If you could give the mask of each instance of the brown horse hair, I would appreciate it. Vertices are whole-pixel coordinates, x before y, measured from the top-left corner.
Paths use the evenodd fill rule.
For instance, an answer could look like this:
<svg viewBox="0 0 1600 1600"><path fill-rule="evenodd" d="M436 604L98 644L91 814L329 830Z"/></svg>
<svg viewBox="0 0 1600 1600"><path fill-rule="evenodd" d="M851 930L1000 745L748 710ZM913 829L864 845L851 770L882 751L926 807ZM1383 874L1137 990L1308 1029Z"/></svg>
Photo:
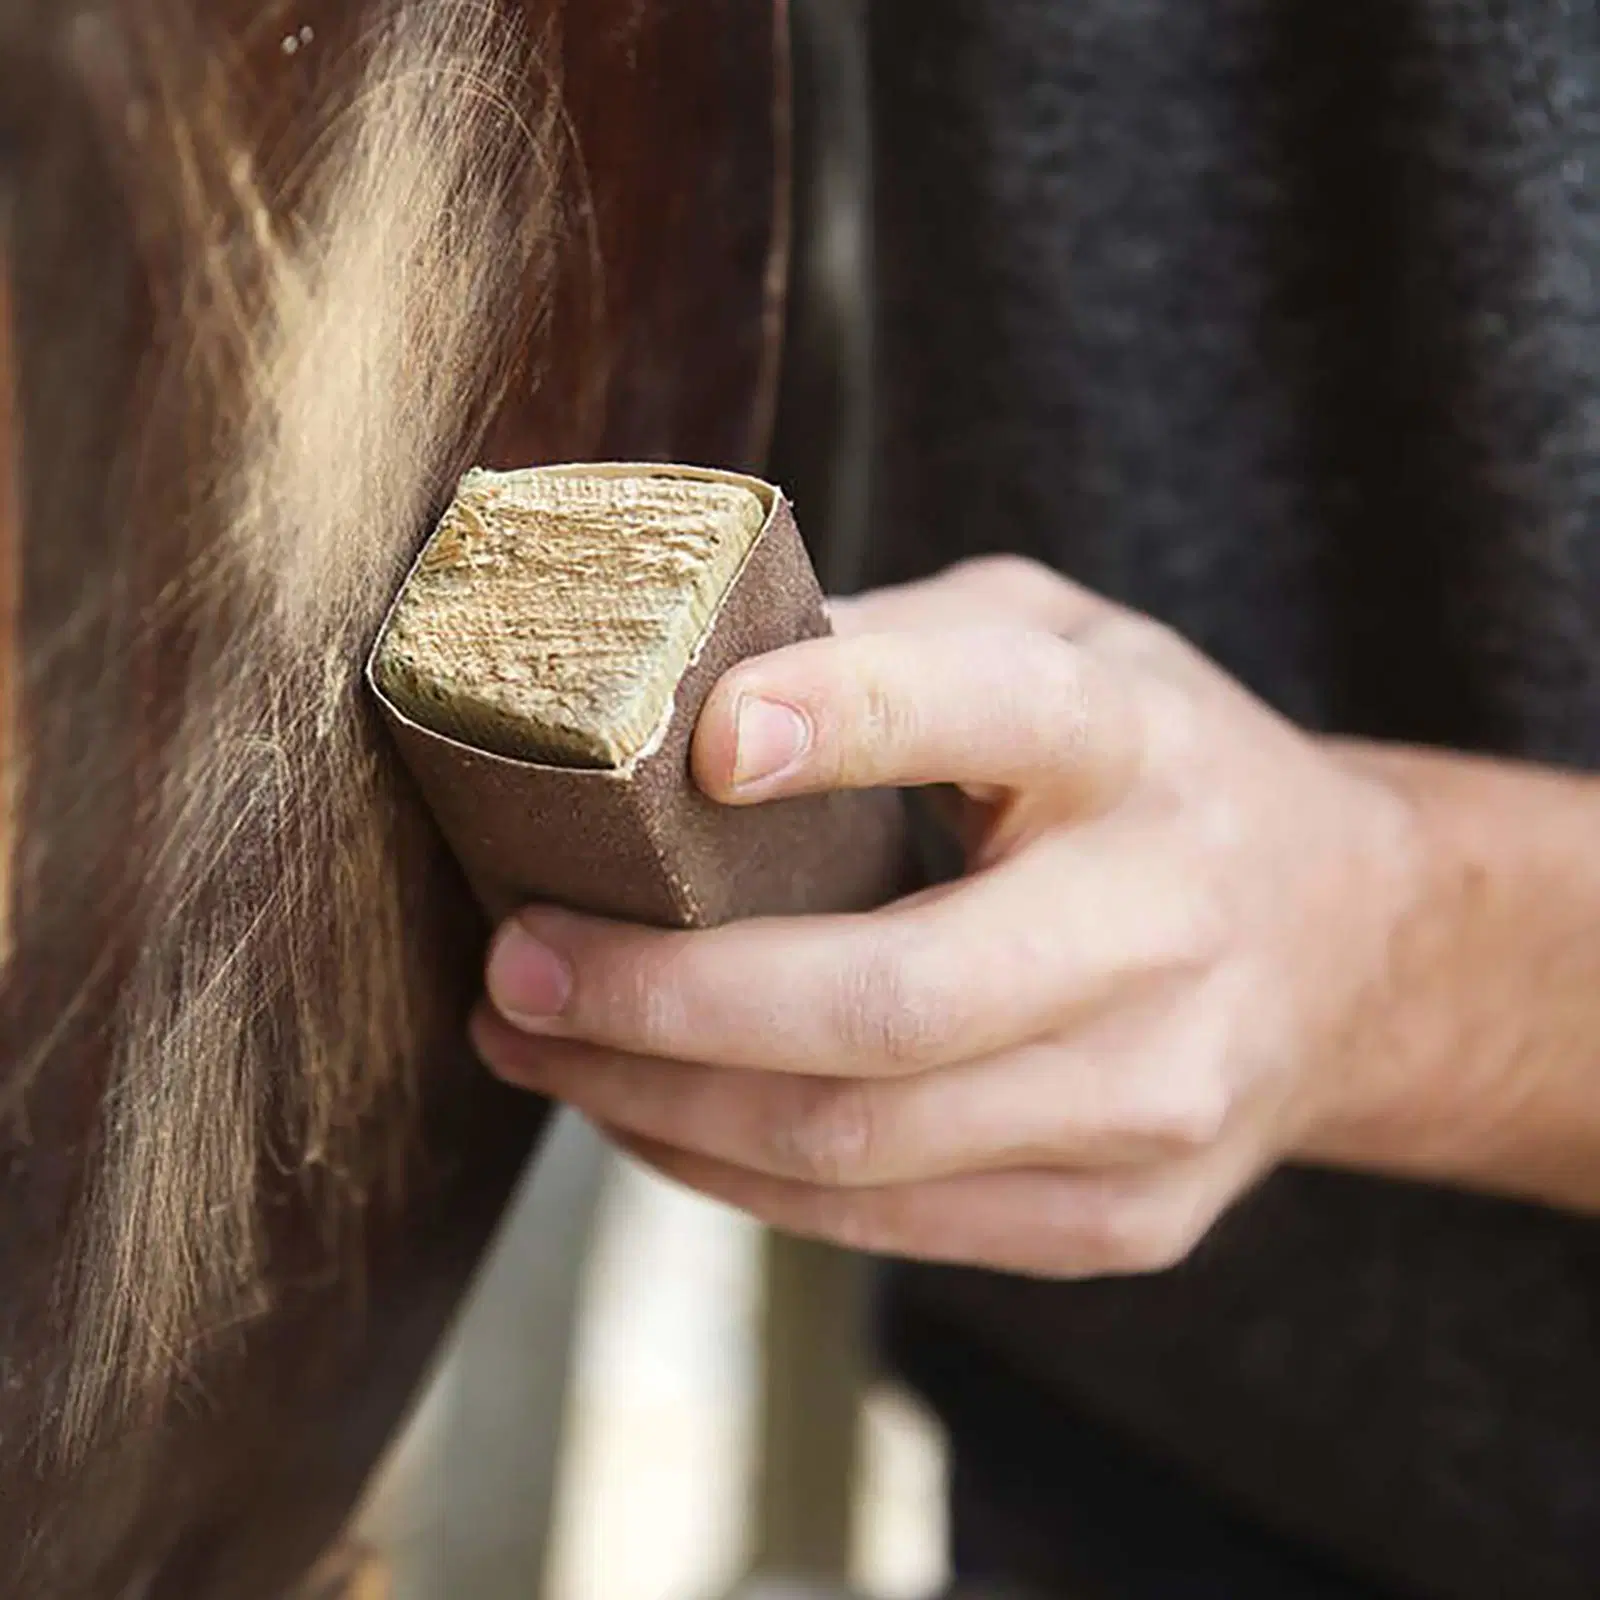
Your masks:
<svg viewBox="0 0 1600 1600"><path fill-rule="evenodd" d="M13 311L10 283L10 221L4 198L0 196L0 972L4 971L12 940L12 862L15 845L15 823L18 726L16 701L19 691L17 661L18 636L15 616L20 538L20 437L16 423L15 372L12 331Z"/></svg>
<svg viewBox="0 0 1600 1600"><path fill-rule="evenodd" d="M408 1182L430 979L404 870L410 806L363 701L359 668L384 607L456 473L469 461L508 382L558 242L563 133L540 42L489 0L426 0L367 7L369 27L338 46L361 60L340 91L320 90L285 151L261 139L258 84L191 3L87 4L59 36L126 192L149 293L150 336L120 457L105 468L122 506L100 559L84 563L81 630L25 645L26 707L72 691L87 772L130 799L126 844L106 884L64 858L42 809L80 799L51 793L9 728L13 676L0 660L0 802L16 781L25 819L14 848L16 895L12 967L25 966L32 918L64 917L73 897L118 908L113 936L86 917L75 994L8 1044L0 1112L22 1126L36 1087L74 1069L74 1006L96 1008L104 1073L53 1303L66 1346L51 1455L76 1460L110 1427L147 1424L203 1386L207 1363L273 1305L285 1279L347 1272L369 1211ZM274 1218L298 1206L315 1237L285 1258ZM6 612L7 478L0 457L0 625ZM22 469L50 472L48 437L29 438ZM280 29L285 58L334 45ZM24 507L21 545L71 534L32 522Z"/></svg>

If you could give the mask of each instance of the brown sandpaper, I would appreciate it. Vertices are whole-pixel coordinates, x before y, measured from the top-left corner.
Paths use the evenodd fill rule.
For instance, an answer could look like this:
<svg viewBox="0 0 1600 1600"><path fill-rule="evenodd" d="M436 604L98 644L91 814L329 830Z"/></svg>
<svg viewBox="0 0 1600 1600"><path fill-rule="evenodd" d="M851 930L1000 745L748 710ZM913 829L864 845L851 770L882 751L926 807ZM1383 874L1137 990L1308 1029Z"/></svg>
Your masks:
<svg viewBox="0 0 1600 1600"><path fill-rule="evenodd" d="M788 504L776 488L744 475L677 466L609 465L544 468L513 474L469 473L384 623L367 674L405 760L480 900L493 918L532 901L659 926L707 926L749 916L870 909L905 887L904 807L893 791L843 792L733 809L707 800L689 774L689 749L697 717L717 679L740 660L829 631L822 597ZM543 540L544 548L518 556L506 547L479 565L484 606L471 621L462 586L474 581L470 556L519 538ZM582 563L609 563L609 579L589 583L587 625ZM441 637L428 641L430 590ZM672 568L677 584L636 581Z"/></svg>

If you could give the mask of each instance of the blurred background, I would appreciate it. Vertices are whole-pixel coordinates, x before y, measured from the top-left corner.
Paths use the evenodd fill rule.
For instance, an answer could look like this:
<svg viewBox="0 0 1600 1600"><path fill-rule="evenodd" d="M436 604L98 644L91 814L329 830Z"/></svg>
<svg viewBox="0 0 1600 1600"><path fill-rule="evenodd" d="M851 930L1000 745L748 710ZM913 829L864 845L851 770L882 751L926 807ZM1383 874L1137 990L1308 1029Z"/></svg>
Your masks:
<svg viewBox="0 0 1600 1600"><path fill-rule="evenodd" d="M855 1329L843 1329L845 1363L824 1366L841 1342L825 1338L787 1366L766 1338L772 1291L795 1274L824 1285L816 1310L851 1315L853 1263L768 1238L755 1224L667 1184L607 1152L584 1124L565 1117L525 1190L436 1376L371 1495L361 1531L383 1555L394 1600L468 1596L473 1600L706 1600L764 1593L762 1579L805 1579L817 1594L853 1593L874 1600L926 1600L944 1583L944 1453L936 1428L909 1396L866 1375L850 1356ZM796 1509L783 1492L813 1472L833 1479ZM813 1415L785 1427L774 1461L762 1445L774 1417L792 1419L809 1407ZM847 1510L843 1533L804 1522L840 1502Z"/></svg>

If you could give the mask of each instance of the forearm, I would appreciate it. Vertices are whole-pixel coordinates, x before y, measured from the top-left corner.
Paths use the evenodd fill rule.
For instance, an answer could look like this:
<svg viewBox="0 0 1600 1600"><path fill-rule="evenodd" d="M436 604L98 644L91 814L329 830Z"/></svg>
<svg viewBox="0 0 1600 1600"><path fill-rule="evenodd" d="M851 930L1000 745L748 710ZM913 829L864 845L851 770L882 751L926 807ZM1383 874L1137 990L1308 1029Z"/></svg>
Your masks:
<svg viewBox="0 0 1600 1600"><path fill-rule="evenodd" d="M1415 909L1394 939L1384 984L1351 1032L1339 1065L1344 1090L1305 1153L1312 1160L1512 1195L1575 1210L1600 1210L1600 779L1464 757L1352 744L1343 751L1351 764L1405 795L1416 819L1419 871Z"/></svg>

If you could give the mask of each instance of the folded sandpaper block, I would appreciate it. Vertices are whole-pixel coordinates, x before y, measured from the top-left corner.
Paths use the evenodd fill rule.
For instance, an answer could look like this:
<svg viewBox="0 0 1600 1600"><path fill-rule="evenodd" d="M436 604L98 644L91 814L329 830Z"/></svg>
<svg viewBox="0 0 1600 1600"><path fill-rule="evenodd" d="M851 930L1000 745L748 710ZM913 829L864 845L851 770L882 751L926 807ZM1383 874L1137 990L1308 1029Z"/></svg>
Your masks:
<svg viewBox="0 0 1600 1600"><path fill-rule="evenodd" d="M697 718L717 678L742 659L829 631L821 593L786 499L775 487L744 475L682 466L610 464L467 473L391 609L368 661L368 676L404 759L485 910L494 918L531 901L662 927L704 927L744 917L871 909L903 890L908 872L903 804L895 791L852 791L733 808L707 800L689 773L689 749Z"/></svg>

